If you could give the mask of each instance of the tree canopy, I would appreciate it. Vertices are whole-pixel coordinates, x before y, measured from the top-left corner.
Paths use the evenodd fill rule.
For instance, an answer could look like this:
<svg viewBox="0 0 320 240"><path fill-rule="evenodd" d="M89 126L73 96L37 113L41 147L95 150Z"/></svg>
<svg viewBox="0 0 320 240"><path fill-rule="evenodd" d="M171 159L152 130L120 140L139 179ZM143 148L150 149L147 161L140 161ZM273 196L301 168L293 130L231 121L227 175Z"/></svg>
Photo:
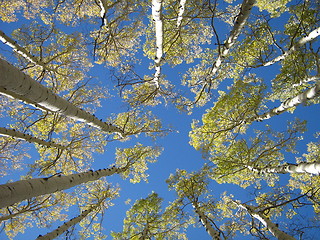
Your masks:
<svg viewBox="0 0 320 240"><path fill-rule="evenodd" d="M277 1L255 0L160 0L144 1L122 0L1 0L0 8L0 239L54 239L130 239L134 240L161 239L315 239L320 232L320 144L319 140L320 64L320 2L311 0L281 0Z"/></svg>

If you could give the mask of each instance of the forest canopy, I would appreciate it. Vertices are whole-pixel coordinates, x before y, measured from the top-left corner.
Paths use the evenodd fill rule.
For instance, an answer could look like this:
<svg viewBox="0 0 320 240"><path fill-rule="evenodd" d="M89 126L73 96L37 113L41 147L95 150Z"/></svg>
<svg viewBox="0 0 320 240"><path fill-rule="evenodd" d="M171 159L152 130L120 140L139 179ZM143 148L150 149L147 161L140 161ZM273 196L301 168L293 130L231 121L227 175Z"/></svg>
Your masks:
<svg viewBox="0 0 320 240"><path fill-rule="evenodd" d="M280 0L276 1L256 0L159 0L143 1L121 0L0 0L0 239L7 239L88 239L173 239L213 239L217 240L238 239L316 239L320 231L320 144L319 140L320 62L320 2L313 0Z"/></svg>

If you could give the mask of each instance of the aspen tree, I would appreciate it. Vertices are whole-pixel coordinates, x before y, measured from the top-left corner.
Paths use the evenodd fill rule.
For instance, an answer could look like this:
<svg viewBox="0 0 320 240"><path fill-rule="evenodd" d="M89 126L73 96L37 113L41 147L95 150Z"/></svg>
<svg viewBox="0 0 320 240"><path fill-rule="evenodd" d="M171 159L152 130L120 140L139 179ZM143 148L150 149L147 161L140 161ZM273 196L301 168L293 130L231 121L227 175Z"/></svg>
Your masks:
<svg viewBox="0 0 320 240"><path fill-rule="evenodd" d="M198 203L197 202L193 202L192 205L193 206L195 210L194 210L196 214L198 214L199 217L201 222L210 236L211 236L213 240L221 240L220 233L219 231L215 230L209 221L208 215L207 217L201 210Z"/></svg>
<svg viewBox="0 0 320 240"><path fill-rule="evenodd" d="M147 162L155 162L157 157L160 155L160 149L153 148L148 146L144 146L138 143L135 147L122 149L118 148L116 151L116 166L109 168L100 169L95 171L91 170L84 172L67 175L63 175L59 174L48 177L42 178L27 179L0 185L0 208L34 197L67 189L90 181L94 181L106 176L110 176L114 174L120 174L124 178L130 177L130 181L134 183L140 182L141 179L146 180L148 175L145 171L148 169Z"/></svg>
<svg viewBox="0 0 320 240"><path fill-rule="evenodd" d="M171 174L169 178L166 181L168 185L170 190L175 190L178 197L177 202L183 202L182 207L188 204L191 204L194 212L205 229L210 237L215 240L221 240L221 235L222 231L215 226L212 225L213 219L208 216L208 212L211 211L213 206L209 203L212 197L207 189L208 185L208 180L204 172L196 172L188 173L184 170L180 170L178 169L175 174Z"/></svg>
<svg viewBox="0 0 320 240"><path fill-rule="evenodd" d="M308 89L301 93L293 97L288 99L282 103L281 102L280 106L274 108L262 114L260 114L256 116L245 121L251 122L256 121L262 121L285 112L289 110L289 109L297 106L308 101L309 100L314 99L320 95L320 81L317 81L315 85L312 88Z"/></svg>
<svg viewBox="0 0 320 240"><path fill-rule="evenodd" d="M255 218L263 224L278 240L293 240L297 239L284 232L279 229L277 225L272 222L269 218L263 215L264 214L256 211L255 211L253 207L246 204L241 203L237 203L239 207L240 207L246 210L251 216Z"/></svg>
<svg viewBox="0 0 320 240"><path fill-rule="evenodd" d="M40 61L37 59L24 48L19 45L18 44L17 42L8 36L2 31L0 29L0 41L9 46L16 52L27 60L36 65L40 66L44 69L51 72L56 72L56 70L49 67L46 64L41 61Z"/></svg>
<svg viewBox="0 0 320 240"><path fill-rule="evenodd" d="M12 129L0 127L0 135L24 140L29 142L33 142L39 144L43 146L50 147L54 147L62 150L65 149L66 149L66 147L56 143L52 142L45 141L41 139L34 137L31 135L20 132L14 129Z"/></svg>
<svg viewBox="0 0 320 240"><path fill-rule="evenodd" d="M43 235L39 235L37 238L37 240L50 240L55 238L62 234L66 231L71 227L75 225L85 218L90 213L95 210L98 206L94 206L96 207L91 207L88 209L84 211L78 216L71 219L60 226L56 229L42 236Z"/></svg>
<svg viewBox="0 0 320 240"><path fill-rule="evenodd" d="M151 139L158 143L158 138L172 132L163 126L160 120L173 121L171 113L173 105L181 110L194 111L190 143L208 161L196 172L190 158L179 145L186 136L184 121L178 121L176 125L182 136L172 145L174 156L165 158L166 170L172 169L179 158L183 158L183 165L192 171L178 170L167 179L170 190L176 191L176 198L162 209L162 199L154 192L146 198L138 199L126 214L122 232L112 232L113 237L119 239L186 239L185 229L193 225L200 227L202 233L215 240L239 238L241 235L265 239L272 235L280 239L307 238L314 233L308 217L304 219L306 226L295 221L306 212L316 218L320 210L319 171L319 143L308 143L308 153L298 157L297 140L310 138L310 133L305 132L304 122L289 123L288 131L272 131L273 127L287 126L286 122L274 122L276 115L293 111L298 106L319 103L319 20L318 1L216 0L154 0L150 1L118 0L61 0L57 1L25 0L2 0L0 6L0 16L4 26L0 34L4 50L0 53L9 63L0 59L0 93L4 95L0 112L3 124L20 129L20 132L0 126L0 173L17 168L16 162L27 153L14 138L36 143L37 156L31 164L26 160L28 176L11 176L21 181L0 184L0 220L8 237L13 238L27 228L51 225L55 221L65 219L69 207L80 206L79 214L48 235L59 235L70 227L83 239L102 239L104 234L102 230L104 211L109 205L105 202L104 208L95 205L102 195L106 181L101 177L118 175L134 184L149 179L148 164L156 161L162 149L140 144ZM95 164L106 163L96 154L104 152L107 141L109 150L116 152L114 167L88 172L95 156ZM238 206L222 196L220 202L210 193L225 190L241 193L241 186L253 195L242 195ZM115 144L129 140L136 143L134 147L118 148ZM157 168L149 175L163 178L166 171ZM99 110L105 121L94 116L92 111L104 104ZM287 163L287 153L296 157L297 162ZM6 96L10 97L16 105L12 108ZM108 96L113 97L109 102L112 106L103 100ZM113 96L117 88L121 90L118 97ZM57 139L58 144L43 139ZM258 207L247 204L255 200ZM154 187L161 187L157 178ZM13 27L11 35L5 33ZM287 176L272 173L288 173ZM283 177L288 181L277 181ZM4 22L17 22L8 25Z"/></svg>
<svg viewBox="0 0 320 240"><path fill-rule="evenodd" d="M225 57L226 57L229 52L231 48L235 43L251 12L251 10L256 1L254 0L244 0L240 8L240 11L234 22L234 25L228 37L225 41L222 46L219 50L219 54L211 70L211 75L215 75L223 62Z"/></svg>
<svg viewBox="0 0 320 240"><path fill-rule="evenodd" d="M2 73L0 80L0 92L4 94L32 104L38 108L48 110L62 114L74 119L85 122L106 132L115 132L122 135L123 134L122 130L117 127L107 123L101 121L101 120L85 111L73 105L69 102L53 93L53 92L23 73L21 71L5 61L0 58L0 69Z"/></svg>
<svg viewBox="0 0 320 240"><path fill-rule="evenodd" d="M177 22L176 24L178 29L179 27L180 29L181 25L183 19L183 15L184 13L187 0L180 0L179 13L178 12Z"/></svg>
<svg viewBox="0 0 320 240"><path fill-rule="evenodd" d="M288 50L281 55L263 64L263 66L268 66L280 61L284 59L290 54L295 51L302 46L307 43L313 40L319 36L320 34L320 26L312 31L306 36L302 38L291 46Z"/></svg>
<svg viewBox="0 0 320 240"><path fill-rule="evenodd" d="M92 171L92 170L82 173L72 174L65 176L60 175L43 178L38 178L26 180L21 180L14 182L0 185L0 208L8 206L17 202L23 201L23 200L42 195L52 193L73 187L83 183L96 180L102 177L112 175L116 173L120 173L125 170L120 168L113 167Z"/></svg>
<svg viewBox="0 0 320 240"><path fill-rule="evenodd" d="M163 199L158 196L158 194L153 192L145 198L138 199L126 213L126 217L123 222L123 228L122 232L112 232L111 234L113 238L118 240L130 238L145 239L143 240L152 239L186 239L185 229L187 228L188 222L179 215L179 211L173 204L169 204L163 211L161 207Z"/></svg>
<svg viewBox="0 0 320 240"><path fill-rule="evenodd" d="M80 222L87 218L91 218L89 222L93 222L98 213L102 213L111 205L110 201L118 197L118 193L119 189L113 187L107 183L102 181L97 181L93 184L90 184L90 186L87 186L87 191L84 195L80 200L83 206L79 208L83 211L77 216L64 223L52 231L44 235L39 235L36 240L46 240L53 239L61 235L67 231L71 228L76 226ZM94 237L95 235L96 229L91 229ZM84 227L88 229L90 224ZM80 232L81 235L85 233ZM98 190L100 192L95 192ZM88 237L90 235L85 235Z"/></svg>
<svg viewBox="0 0 320 240"><path fill-rule="evenodd" d="M153 0L152 3L152 14L153 20L155 24L156 45L155 68L156 72L155 72L153 80L151 81L158 89L159 87L159 80L161 73L161 63L163 56L163 41L164 37L162 17L162 0Z"/></svg>
<svg viewBox="0 0 320 240"><path fill-rule="evenodd" d="M259 174L272 173L286 174L287 173L305 173L309 174L318 175L320 174L320 163L318 162L299 162L301 163L293 164L287 163L277 166L271 167L267 166L263 168L257 168L249 166L247 166L248 168L249 169Z"/></svg>

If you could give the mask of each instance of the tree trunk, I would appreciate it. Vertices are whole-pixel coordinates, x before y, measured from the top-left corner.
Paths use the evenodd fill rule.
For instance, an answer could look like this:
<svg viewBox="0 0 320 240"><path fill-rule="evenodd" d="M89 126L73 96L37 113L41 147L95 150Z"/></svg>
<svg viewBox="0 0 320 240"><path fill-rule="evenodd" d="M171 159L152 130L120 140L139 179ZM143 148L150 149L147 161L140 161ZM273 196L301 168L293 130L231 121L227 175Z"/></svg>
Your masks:
<svg viewBox="0 0 320 240"><path fill-rule="evenodd" d="M181 25L183 19L183 15L185 10L186 0L180 0L179 13L178 12L177 23L177 27L178 29L182 26Z"/></svg>
<svg viewBox="0 0 320 240"><path fill-rule="evenodd" d="M234 25L232 30L228 38L221 47L219 54L216 61L215 62L211 71L212 75L216 74L224 59L227 55L228 54L230 49L235 43L249 16L252 8L256 1L254 0L244 0L241 6L240 11L237 17L236 17Z"/></svg>
<svg viewBox="0 0 320 240"><path fill-rule="evenodd" d="M312 82L312 81L316 82L320 81L320 74L319 74L315 76L308 77L300 81L299 83L295 84L292 85L293 88L298 87L305 83Z"/></svg>
<svg viewBox="0 0 320 240"><path fill-rule="evenodd" d="M84 211L78 216L72 219L60 226L56 229L51 232L50 232L43 236L41 235L38 236L36 240L51 240L59 236L69 229L71 227L77 224L82 220L91 212L95 210L98 206L94 206L89 209Z"/></svg>
<svg viewBox="0 0 320 240"><path fill-rule="evenodd" d="M260 221L271 233L274 236L279 240L296 240L295 238L291 236L280 230L277 226L277 225L270 221L270 219L265 216L261 213L259 212L255 212L253 207L245 204L241 204L237 203L238 206L244 209L253 217Z"/></svg>
<svg viewBox="0 0 320 240"><path fill-rule="evenodd" d="M278 166L274 167L256 168L249 166L247 167L251 170L260 173L258 174L269 173L277 173L281 174L292 173L306 173L310 174L319 175L320 173L320 163L318 162L309 163L305 162L300 162L302 163L294 164L285 164Z"/></svg>
<svg viewBox="0 0 320 240"><path fill-rule="evenodd" d="M98 0L97 3L99 4L100 10L100 16L102 20L102 24L103 26L107 26L107 20L106 16L107 12L107 4L106 0Z"/></svg>
<svg viewBox="0 0 320 240"><path fill-rule="evenodd" d="M30 142L32 142L37 143L43 146L52 147L54 147L62 150L66 149L66 147L56 143L52 142L48 142L38 138L31 136L31 135L20 132L14 129L9 129L1 127L0 128L0 135L5 136L11 137L24 140Z"/></svg>
<svg viewBox="0 0 320 240"><path fill-rule="evenodd" d="M0 70L1 74L0 79L0 93L16 98L30 104L32 104L38 108L52 111L53 112L57 112L73 119L76 120L85 122L90 125L98 128L105 132L115 132L123 135L123 131L119 128L110 124L103 122L91 114L75 106L71 103L62 98L55 94L53 92L22 72L17 68L13 66L4 60L0 59Z"/></svg>
<svg viewBox="0 0 320 240"><path fill-rule="evenodd" d="M37 58L31 54L25 49L22 47L18 45L16 41L12 39L3 32L0 29L0 41L2 41L2 42L10 47L16 52L27 60L34 64L38 66L40 66L44 69L51 72L56 72L56 70L49 67L46 64L41 61L37 60Z"/></svg>
<svg viewBox="0 0 320 240"><path fill-rule="evenodd" d="M278 115L284 112L293 107L295 107L309 100L319 96L320 94L320 82L318 81L315 85L315 86L296 96L288 99L284 102L278 107L274 108L269 111L264 113L265 114L258 115L249 119L245 121L246 123L256 121L261 121L269 119L274 116Z"/></svg>
<svg viewBox="0 0 320 240"><path fill-rule="evenodd" d="M158 88L159 86L159 80L161 73L161 63L163 56L163 32L162 11L162 0L152 0L152 16L155 23L156 43L156 49L155 66L156 74L155 72L154 77L151 82Z"/></svg>
<svg viewBox="0 0 320 240"><path fill-rule="evenodd" d="M44 178L38 178L18 181L0 185L0 208L5 207L24 200L46 194L54 193L55 192L73 187L86 182L93 181L105 176L109 176L114 174L119 173L125 170L125 168L120 168L113 167L111 168L102 169L95 171L90 170L86 172L62 176L61 175Z"/></svg>
<svg viewBox="0 0 320 240"><path fill-rule="evenodd" d="M192 205L195 211L195 212L199 217L201 222L205 228L207 232L212 238L214 240L221 240L219 231L215 230L210 223L207 216L202 212L197 202L193 202Z"/></svg>
<svg viewBox="0 0 320 240"><path fill-rule="evenodd" d="M119 0L115 1L114 2L109 4L110 5L106 4L109 2L106 0L97 0L97 4L99 5L100 9L100 16L102 20L102 26L104 26L108 27L108 23L107 14L108 9L110 9L120 2ZM110 31L110 30L111 29L107 30Z"/></svg>
<svg viewBox="0 0 320 240"><path fill-rule="evenodd" d="M268 66L280 61L284 59L290 54L295 51L302 46L308 42L312 41L314 39L320 35L320 27L318 27L318 28L314 30L307 36L302 38L297 42L290 47L286 52L270 61L263 64L263 66Z"/></svg>

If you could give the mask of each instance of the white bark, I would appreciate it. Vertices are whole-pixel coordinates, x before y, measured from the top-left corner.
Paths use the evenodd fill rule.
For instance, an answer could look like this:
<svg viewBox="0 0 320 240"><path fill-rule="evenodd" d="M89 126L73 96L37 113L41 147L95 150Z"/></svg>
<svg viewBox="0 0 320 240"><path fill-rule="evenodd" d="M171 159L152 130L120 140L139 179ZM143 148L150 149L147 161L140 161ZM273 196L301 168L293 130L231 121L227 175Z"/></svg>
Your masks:
<svg viewBox="0 0 320 240"><path fill-rule="evenodd" d="M302 38L297 42L290 47L286 52L270 61L263 64L263 66L268 66L280 61L284 59L293 52L308 42L312 41L314 39L320 35L320 27L317 28L311 32L310 32L308 36Z"/></svg>
<svg viewBox="0 0 320 240"><path fill-rule="evenodd" d="M320 95L320 82L316 82L315 86L296 96L288 99L284 102L278 107L274 108L267 112L261 115L259 115L249 120L249 122L252 121L262 121L270 118L276 115L278 115L284 112L293 107L295 107L302 103L303 103Z"/></svg>
<svg viewBox="0 0 320 240"><path fill-rule="evenodd" d="M294 164L285 164L278 166L274 167L256 168L250 166L246 166L251 170L257 172L260 174L269 173L277 173L281 174L292 173L304 173L316 175L320 175L320 163L318 162L312 162L314 163L306 162L300 162L302 163Z"/></svg>
<svg viewBox="0 0 320 240"><path fill-rule="evenodd" d="M100 16L103 21L103 25L106 26L107 26L107 22L106 13L108 8L107 3L107 1L105 0L97 0L98 5L99 3L100 11Z"/></svg>
<svg viewBox="0 0 320 240"><path fill-rule="evenodd" d="M241 204L237 203L239 207L243 208L244 209L253 217L260 221L271 233L274 236L279 240L296 240L295 238L287 234L279 229L276 224L275 224L268 218L261 213L254 211L254 208L251 206L245 204Z"/></svg>
<svg viewBox="0 0 320 240"><path fill-rule="evenodd" d="M183 18L183 16L185 9L186 0L180 0L179 13L178 12L177 24L177 28L179 29L181 25Z"/></svg>
<svg viewBox="0 0 320 240"><path fill-rule="evenodd" d="M4 136L11 137L18 139L25 140L25 141L37 143L43 146L52 147L54 147L60 149L66 149L66 147L56 143L52 142L48 142L38 138L31 136L31 135L20 132L14 129L11 129L0 127L0 136Z"/></svg>
<svg viewBox="0 0 320 240"><path fill-rule="evenodd" d="M85 122L89 125L93 126L100 129L105 132L115 132L121 134L123 134L122 130L119 128L110 124L103 122L91 114L75 106L71 103L62 98L55 94L53 92L22 72L17 68L13 66L4 60L0 59L0 70L1 74L0 79L0 94L9 95L14 98L17 98L29 104L31 103L38 108L55 112L62 114L75 120Z"/></svg>
<svg viewBox="0 0 320 240"><path fill-rule="evenodd" d="M308 78L304 79L298 83L297 84L293 84L292 87L294 88L300 86L305 83L314 82L319 81L320 79L320 75L316 75L318 76L306 77Z"/></svg>
<svg viewBox="0 0 320 240"><path fill-rule="evenodd" d="M46 178L38 178L18 181L0 185L0 208L6 207L18 202L34 197L52 193L73 187L86 182L93 181L105 176L109 176L122 171L123 170L112 166L112 168L101 169L96 171L91 170L86 172L74 174L63 176L59 175Z"/></svg>
<svg viewBox="0 0 320 240"><path fill-rule="evenodd" d="M34 64L38 66L40 66L44 69L51 72L56 72L55 69L53 69L47 66L44 62L37 60L37 58L31 54L24 48L17 44L17 42L8 36L3 32L0 29L0 41L2 41L2 42L10 47L16 52L27 60Z"/></svg>
<svg viewBox="0 0 320 240"><path fill-rule="evenodd" d="M159 80L161 73L161 63L163 56L163 32L162 11L162 0L152 0L152 14L153 20L155 24L156 42L156 49L155 64L155 68L156 72L155 72L153 80L151 81L158 89L159 85Z"/></svg>
<svg viewBox="0 0 320 240"><path fill-rule="evenodd" d="M36 240L51 240L59 236L69 229L71 227L77 224L86 217L89 213L93 211L97 206L93 207L92 207L89 209L84 211L78 216L72 219L60 226L56 229L51 232L50 232L45 235L39 235Z"/></svg>
<svg viewBox="0 0 320 240"><path fill-rule="evenodd" d="M235 43L249 16L252 8L256 1L254 0L244 0L241 6L240 12L236 18L235 21L232 31L230 33L228 38L224 43L218 56L216 61L213 66L213 68L211 72L212 75L216 74L216 73L224 60L224 59L228 54L230 49Z"/></svg>
<svg viewBox="0 0 320 240"><path fill-rule="evenodd" d="M194 207L195 212L199 217L201 222L205 228L207 232L212 238L214 240L221 240L219 231L215 230L210 223L207 216L203 213L198 205L198 203L194 202L193 204L192 202L193 209Z"/></svg>

